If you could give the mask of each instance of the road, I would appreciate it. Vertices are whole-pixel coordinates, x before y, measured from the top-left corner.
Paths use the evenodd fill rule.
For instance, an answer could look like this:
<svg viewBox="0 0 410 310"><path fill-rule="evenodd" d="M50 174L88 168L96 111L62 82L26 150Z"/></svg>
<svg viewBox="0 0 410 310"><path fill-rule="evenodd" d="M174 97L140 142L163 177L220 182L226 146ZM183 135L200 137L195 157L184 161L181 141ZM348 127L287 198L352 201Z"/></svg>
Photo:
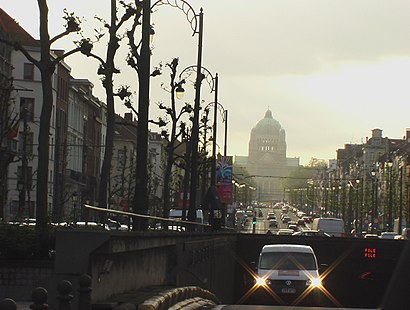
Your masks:
<svg viewBox="0 0 410 310"><path fill-rule="evenodd" d="M277 209L273 210L272 208L262 208L262 217L257 217L256 225L255 229L255 233L260 234L266 234L269 229L273 235L280 229L284 228L288 228L288 224L281 221L281 210ZM267 214L270 212L274 212L278 223L278 228L273 228L269 227L269 222L267 219ZM245 227L245 233L253 233L252 218L247 223ZM290 211L286 214L290 217L291 221L296 222L298 219L297 215ZM312 229L308 223L305 227L299 227L300 230ZM255 208L257 216L259 211Z"/></svg>
<svg viewBox="0 0 410 310"><path fill-rule="evenodd" d="M293 306L273 306L251 305L219 305L211 309L216 310L238 310L236 309L243 310L289 310L293 309L302 310L334 310L338 308L317 307L313 307ZM345 310L365 310L362 308L342 308ZM366 308L366 310L370 310L372 309Z"/></svg>

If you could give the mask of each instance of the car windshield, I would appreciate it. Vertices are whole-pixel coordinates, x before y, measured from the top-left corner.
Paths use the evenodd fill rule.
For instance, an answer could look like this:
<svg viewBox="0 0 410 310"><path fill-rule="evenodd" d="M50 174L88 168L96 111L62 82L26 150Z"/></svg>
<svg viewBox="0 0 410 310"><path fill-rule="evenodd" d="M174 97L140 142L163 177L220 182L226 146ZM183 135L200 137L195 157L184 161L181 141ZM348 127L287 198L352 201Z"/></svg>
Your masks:
<svg viewBox="0 0 410 310"><path fill-rule="evenodd" d="M285 252L266 252L261 254L259 267L260 269L287 270L313 270L317 269L316 261L314 257L311 253Z"/></svg>

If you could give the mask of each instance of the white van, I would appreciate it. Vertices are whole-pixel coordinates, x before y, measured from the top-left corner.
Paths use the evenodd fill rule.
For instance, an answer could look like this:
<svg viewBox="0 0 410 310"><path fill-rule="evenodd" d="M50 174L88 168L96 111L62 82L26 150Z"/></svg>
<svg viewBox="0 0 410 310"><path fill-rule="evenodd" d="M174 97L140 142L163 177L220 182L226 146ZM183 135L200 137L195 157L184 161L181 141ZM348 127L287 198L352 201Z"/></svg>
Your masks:
<svg viewBox="0 0 410 310"><path fill-rule="evenodd" d="M172 218L182 220L182 209L171 209L169 213L169 218ZM197 209L196 212L196 222L199 223L204 224L204 220L203 213L202 209ZM188 210L186 210L186 219L188 216Z"/></svg>
<svg viewBox="0 0 410 310"><path fill-rule="evenodd" d="M267 291L272 290L275 296L279 296L282 300L277 300L280 302L298 299L301 294L318 296L321 285L321 281L319 275L317 260L314 252L311 247L306 245L286 244L276 244L272 245L265 245L260 252L257 268L258 277L256 281L256 286L264 287Z"/></svg>
<svg viewBox="0 0 410 310"><path fill-rule="evenodd" d="M338 237L344 237L345 235L344 221L342 219L336 218L315 218L312 225L312 229L324 232L331 236Z"/></svg>

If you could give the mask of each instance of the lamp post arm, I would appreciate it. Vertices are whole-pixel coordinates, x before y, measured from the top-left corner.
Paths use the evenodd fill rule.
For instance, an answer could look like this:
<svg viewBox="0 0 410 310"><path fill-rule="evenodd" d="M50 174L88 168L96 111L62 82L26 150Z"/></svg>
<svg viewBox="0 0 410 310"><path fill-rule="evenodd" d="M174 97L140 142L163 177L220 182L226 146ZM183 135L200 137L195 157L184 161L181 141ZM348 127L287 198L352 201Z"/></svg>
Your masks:
<svg viewBox="0 0 410 310"><path fill-rule="evenodd" d="M215 79L212 74L207 68L200 66L195 65L191 65L183 69L179 75L179 79L181 80L185 80L194 73L196 72L198 77L198 72L200 72L199 77L200 75L200 83L204 77L205 78L211 90L211 92L213 92L215 88ZM202 39L201 37L201 41L202 43ZM186 76L185 77L185 78L182 77ZM204 73L201 72L203 71Z"/></svg>
<svg viewBox="0 0 410 310"><path fill-rule="evenodd" d="M198 150L199 128L199 120L200 100L201 78L202 58L203 24L203 12L201 8L200 15L199 33L198 40L197 70L195 94L195 98L194 111L192 131L191 142L191 178L190 199L190 203L188 213L188 221L196 221L196 201L198 169Z"/></svg>
<svg viewBox="0 0 410 310"><path fill-rule="evenodd" d="M192 30L193 30L193 36L198 33L197 29L198 27L198 18L200 16L196 14L194 10L190 4L183 0L173 0L172 2L169 0L160 0L156 2L151 6L151 11L154 7L162 5L169 5L171 6L179 9L185 14L186 18L190 25Z"/></svg>

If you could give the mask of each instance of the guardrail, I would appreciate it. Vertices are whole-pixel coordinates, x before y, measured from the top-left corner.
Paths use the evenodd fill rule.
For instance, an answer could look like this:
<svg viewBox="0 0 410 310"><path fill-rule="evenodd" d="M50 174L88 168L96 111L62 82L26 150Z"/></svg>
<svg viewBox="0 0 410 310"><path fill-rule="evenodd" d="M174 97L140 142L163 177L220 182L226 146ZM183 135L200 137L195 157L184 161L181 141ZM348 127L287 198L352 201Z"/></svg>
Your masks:
<svg viewBox="0 0 410 310"><path fill-rule="evenodd" d="M204 224L195 222L187 221L171 218L165 218L135 213L97 207L91 205L85 204L84 207L88 210L94 211L100 213L105 213L106 215L113 214L120 216L124 216L128 218L128 223L130 223L128 226L130 230L133 230L132 223L132 218L143 219L148 221L148 231L161 231L192 232L209 232L215 229L209 224ZM222 227L218 229L226 232L237 232L237 230L232 228Z"/></svg>

